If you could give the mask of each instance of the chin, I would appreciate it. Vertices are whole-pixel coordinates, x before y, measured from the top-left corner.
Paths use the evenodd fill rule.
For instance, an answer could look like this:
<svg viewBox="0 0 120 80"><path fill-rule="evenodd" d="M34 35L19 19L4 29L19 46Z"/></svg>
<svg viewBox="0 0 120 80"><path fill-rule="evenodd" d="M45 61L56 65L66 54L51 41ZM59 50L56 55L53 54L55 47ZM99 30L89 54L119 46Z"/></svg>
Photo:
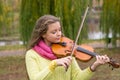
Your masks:
<svg viewBox="0 0 120 80"><path fill-rule="evenodd" d="M59 39L58 41L54 41L53 43L59 43L60 41Z"/></svg>

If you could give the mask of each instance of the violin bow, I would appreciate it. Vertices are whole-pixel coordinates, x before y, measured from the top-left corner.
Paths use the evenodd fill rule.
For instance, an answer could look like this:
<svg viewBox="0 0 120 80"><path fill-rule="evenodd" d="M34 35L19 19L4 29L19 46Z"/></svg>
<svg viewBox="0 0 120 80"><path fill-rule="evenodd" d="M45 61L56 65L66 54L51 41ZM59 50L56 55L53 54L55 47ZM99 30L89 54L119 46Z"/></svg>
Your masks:
<svg viewBox="0 0 120 80"><path fill-rule="evenodd" d="M87 6L87 7L84 14L81 24L79 28L75 42L73 45L72 49L71 56L73 56L76 44L77 44L79 36L83 26L86 16L88 12L89 6ZM114 60L110 59L110 62L107 62L111 65L112 65L113 68L119 68L120 66L120 64L115 62Z"/></svg>
<svg viewBox="0 0 120 80"><path fill-rule="evenodd" d="M72 57L75 49L75 47L78 41L79 36L83 26L86 16L88 12L89 6L87 6L87 7L84 14L81 24L78 31L77 36L75 40L75 42L72 48L72 52L71 55Z"/></svg>

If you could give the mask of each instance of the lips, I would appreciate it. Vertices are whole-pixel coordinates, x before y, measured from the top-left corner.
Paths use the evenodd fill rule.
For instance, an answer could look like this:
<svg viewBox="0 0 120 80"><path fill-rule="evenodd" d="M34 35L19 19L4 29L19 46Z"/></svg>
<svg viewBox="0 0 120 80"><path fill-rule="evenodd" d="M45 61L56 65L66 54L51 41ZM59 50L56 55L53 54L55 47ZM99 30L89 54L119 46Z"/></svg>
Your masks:
<svg viewBox="0 0 120 80"><path fill-rule="evenodd" d="M56 40L60 40L60 38L56 38Z"/></svg>
<svg viewBox="0 0 120 80"><path fill-rule="evenodd" d="M60 38L56 38L57 43L59 40L60 42Z"/></svg>

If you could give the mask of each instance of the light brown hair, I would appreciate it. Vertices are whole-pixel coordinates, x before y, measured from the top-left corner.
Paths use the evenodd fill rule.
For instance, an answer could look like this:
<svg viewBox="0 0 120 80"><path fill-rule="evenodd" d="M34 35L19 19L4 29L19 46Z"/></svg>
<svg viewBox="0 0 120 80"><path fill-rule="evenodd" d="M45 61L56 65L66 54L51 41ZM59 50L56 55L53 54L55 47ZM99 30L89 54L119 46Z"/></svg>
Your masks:
<svg viewBox="0 0 120 80"><path fill-rule="evenodd" d="M31 38L29 42L28 49L30 49L34 47L42 38L43 40L42 35L46 33L48 29L48 25L49 25L56 22L60 22L60 19L54 16L50 15L45 15L41 17L37 20L32 33Z"/></svg>

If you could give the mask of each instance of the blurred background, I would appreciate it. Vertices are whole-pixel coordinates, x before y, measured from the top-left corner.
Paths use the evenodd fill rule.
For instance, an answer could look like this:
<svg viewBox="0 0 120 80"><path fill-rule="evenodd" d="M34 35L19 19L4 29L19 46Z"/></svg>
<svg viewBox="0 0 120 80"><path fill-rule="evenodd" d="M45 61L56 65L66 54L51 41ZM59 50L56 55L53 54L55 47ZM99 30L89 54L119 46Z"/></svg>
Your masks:
<svg viewBox="0 0 120 80"><path fill-rule="evenodd" d="M24 60L26 48L31 35L32 30L37 19L41 16L46 14L50 14L59 17L61 21L64 34L68 37L74 40L76 39L77 33L83 19L86 8L89 7L82 30L79 37L78 44L86 44L94 48L97 53L102 54L107 54L118 62L119 62L120 57L120 50L119 52L120 46L120 14L120 1L118 0L74 0L23 0L0 0L0 80L28 80L26 72L25 64ZM107 65L106 65L97 70L98 74L94 76L91 80L119 80L120 72L119 73L120 70L118 69L111 70L111 69L112 68ZM82 64L82 68L85 68L92 63L94 59L86 63L78 61L80 63L80 67Z"/></svg>

